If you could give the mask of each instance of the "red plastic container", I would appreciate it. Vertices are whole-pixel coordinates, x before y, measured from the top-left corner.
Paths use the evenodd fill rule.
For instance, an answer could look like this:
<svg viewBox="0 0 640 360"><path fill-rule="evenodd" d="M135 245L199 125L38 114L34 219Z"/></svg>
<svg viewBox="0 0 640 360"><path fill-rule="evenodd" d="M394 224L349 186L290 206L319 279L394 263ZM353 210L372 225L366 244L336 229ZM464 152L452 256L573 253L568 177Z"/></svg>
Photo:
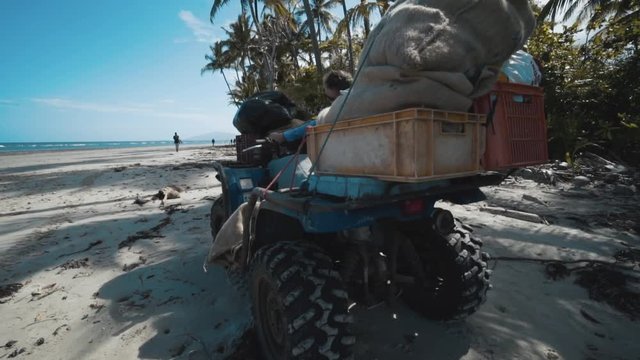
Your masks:
<svg viewBox="0 0 640 360"><path fill-rule="evenodd" d="M482 163L485 170L497 170L522 167L548 162L547 130L544 112L544 95L543 88L519 84L498 82L490 93L475 100L474 105L474 112L487 114L486 141L486 148ZM489 114L494 107L493 118Z"/></svg>

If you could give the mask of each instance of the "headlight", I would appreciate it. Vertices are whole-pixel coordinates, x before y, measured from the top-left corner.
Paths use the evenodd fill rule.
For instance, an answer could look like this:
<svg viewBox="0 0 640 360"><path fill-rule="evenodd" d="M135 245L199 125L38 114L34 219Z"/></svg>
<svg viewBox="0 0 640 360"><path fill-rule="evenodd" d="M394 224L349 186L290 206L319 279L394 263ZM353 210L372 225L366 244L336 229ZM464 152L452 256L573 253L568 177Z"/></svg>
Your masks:
<svg viewBox="0 0 640 360"><path fill-rule="evenodd" d="M254 186L251 178L243 178L239 180L240 188L243 190L248 190L253 189Z"/></svg>

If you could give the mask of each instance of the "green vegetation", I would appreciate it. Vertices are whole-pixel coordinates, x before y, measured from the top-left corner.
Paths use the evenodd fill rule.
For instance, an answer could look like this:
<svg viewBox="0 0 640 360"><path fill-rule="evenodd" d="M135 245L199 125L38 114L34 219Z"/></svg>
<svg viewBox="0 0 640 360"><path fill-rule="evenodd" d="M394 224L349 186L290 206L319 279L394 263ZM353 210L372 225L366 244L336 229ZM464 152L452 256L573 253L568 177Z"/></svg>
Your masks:
<svg viewBox="0 0 640 360"><path fill-rule="evenodd" d="M594 152L624 160L633 165L640 164L640 84L640 56L638 49L640 38L640 0L597 1L577 0L551 0L541 9L537 29L528 44L528 51L542 62L544 75L543 80L547 118L549 126L550 154L552 158L572 160L576 152L584 149ZM575 24L563 27L561 32L553 32L552 16L561 14L561 9L567 9L563 12L565 21L577 14ZM580 34L578 29L585 29Z"/></svg>
<svg viewBox="0 0 640 360"><path fill-rule="evenodd" d="M551 0L542 8L534 9L539 15L538 27L528 44L528 51L542 63L551 158L572 160L576 152L584 149L624 160L633 165L640 163L640 87L637 82L640 77L640 56L638 49L640 38L640 0ZM225 28L227 38L213 44L202 71L222 72L228 85L230 103L238 104L257 91L271 89L283 90L306 111L312 113L329 104L323 96L320 85L321 74L326 67L353 71L364 41L372 26L371 17L384 14L391 2L360 0L353 8L348 8L343 0L242 0L242 12L235 22ZM213 0L211 12L212 23L220 10L229 0ZM563 23L568 24L569 19L577 19L575 24L566 26L561 31L554 31L555 19L564 16ZM343 15L341 20L333 14Z"/></svg>
<svg viewBox="0 0 640 360"><path fill-rule="evenodd" d="M348 9L344 0L242 0L242 12L235 22L224 28L227 38L210 45L211 53L204 56L208 62L201 71L221 72L226 82L231 103L238 104L257 91L272 89L282 90L306 111L313 113L329 104L321 88L321 79L325 68L343 69L352 72L364 40L363 36L369 32L371 25L370 19L376 11L380 16L389 7L388 1L369 1L361 0L354 8ZM210 15L211 21L215 23L216 17L220 9L228 4L229 0L214 0ZM342 19L336 19L333 13L342 13Z"/></svg>

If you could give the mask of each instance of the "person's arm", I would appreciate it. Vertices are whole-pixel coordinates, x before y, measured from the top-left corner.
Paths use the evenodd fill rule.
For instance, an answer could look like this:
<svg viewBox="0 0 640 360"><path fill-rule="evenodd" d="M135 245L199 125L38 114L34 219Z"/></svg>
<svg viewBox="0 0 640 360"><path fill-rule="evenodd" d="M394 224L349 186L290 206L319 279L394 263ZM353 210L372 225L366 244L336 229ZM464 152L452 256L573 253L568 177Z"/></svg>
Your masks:
<svg viewBox="0 0 640 360"><path fill-rule="evenodd" d="M316 124L316 120L312 120L310 121L305 123L297 127L290 129L286 130L283 132L283 136L285 141L290 142L296 141L301 139L305 136L306 132L306 128L309 126L315 126Z"/></svg>

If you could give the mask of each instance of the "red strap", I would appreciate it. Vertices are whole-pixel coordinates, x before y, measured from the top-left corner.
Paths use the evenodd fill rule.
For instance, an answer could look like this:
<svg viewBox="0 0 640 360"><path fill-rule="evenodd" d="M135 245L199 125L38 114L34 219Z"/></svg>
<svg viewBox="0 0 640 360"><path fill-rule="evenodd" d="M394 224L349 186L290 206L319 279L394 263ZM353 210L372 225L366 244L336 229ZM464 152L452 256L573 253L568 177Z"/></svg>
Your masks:
<svg viewBox="0 0 640 360"><path fill-rule="evenodd" d="M299 146L296 152L293 157L291 157L287 163L276 175L265 189L263 193L263 198L266 198L266 192L271 189L271 188L280 177L293 161L297 159L300 153L303 146L306 142L306 137L304 137ZM293 182L295 178L295 170L294 170L291 182L291 184L290 188L293 187Z"/></svg>

